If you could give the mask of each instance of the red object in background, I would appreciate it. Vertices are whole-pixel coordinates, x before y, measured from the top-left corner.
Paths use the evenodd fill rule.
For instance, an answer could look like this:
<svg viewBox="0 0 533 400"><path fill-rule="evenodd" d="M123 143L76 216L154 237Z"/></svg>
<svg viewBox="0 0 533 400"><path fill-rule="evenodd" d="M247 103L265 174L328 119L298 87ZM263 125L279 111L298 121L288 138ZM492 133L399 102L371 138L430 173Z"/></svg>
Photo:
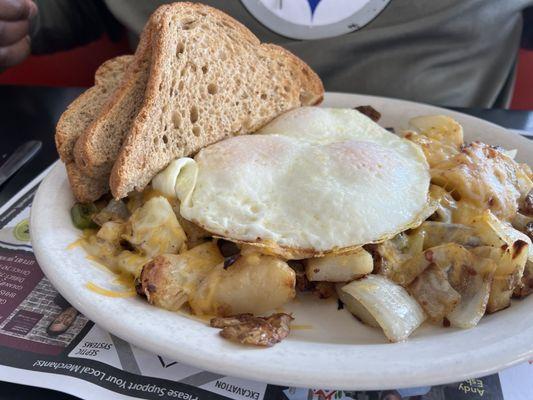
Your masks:
<svg viewBox="0 0 533 400"><path fill-rule="evenodd" d="M92 86L94 82L94 73L100 64L110 58L131 52L125 33L119 42L113 42L105 35L98 40L87 45L70 50L49 55L31 56L21 64L15 67L11 68L0 74L0 84L55 86Z"/></svg>
<svg viewBox="0 0 533 400"><path fill-rule="evenodd" d="M123 54L131 53L125 33L119 42L113 42L106 36L90 44L68 51L45 56L32 56L23 63L0 74L0 84L36 85L47 86L92 86L94 79L94 72L102 62L112 57ZM519 54L519 58L516 83L511 108L533 110L533 51L521 50Z"/></svg>
<svg viewBox="0 0 533 400"><path fill-rule="evenodd" d="M516 109L533 110L533 50L520 50L519 57L516 80L511 108Z"/></svg>

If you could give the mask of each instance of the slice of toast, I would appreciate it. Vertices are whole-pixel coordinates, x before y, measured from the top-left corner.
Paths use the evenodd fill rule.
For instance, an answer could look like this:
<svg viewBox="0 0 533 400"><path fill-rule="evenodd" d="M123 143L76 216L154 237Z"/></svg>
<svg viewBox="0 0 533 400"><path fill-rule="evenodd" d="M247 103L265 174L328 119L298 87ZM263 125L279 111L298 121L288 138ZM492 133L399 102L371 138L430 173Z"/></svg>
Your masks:
<svg viewBox="0 0 533 400"><path fill-rule="evenodd" d="M108 105L88 128L80 136L74 148L74 156L78 168L86 174L95 178L104 177L108 178L124 138L131 128L132 123L142 105L144 98L144 93L148 79L152 42L152 23L160 17L157 12L152 15L143 32L133 60L120 85L116 90Z"/></svg>
<svg viewBox="0 0 533 400"><path fill-rule="evenodd" d="M97 70L95 74L95 85L88 89L70 104L57 123L55 136L56 146L61 160L67 163L74 161L73 150L75 144L81 132L91 124L102 108L106 101L110 98L113 91L120 81L132 58L130 55L126 55L113 58L103 63Z"/></svg>
<svg viewBox="0 0 533 400"><path fill-rule="evenodd" d="M93 202L109 191L109 180L106 178L93 178L84 174L77 166L74 162L70 162L65 165L70 185L76 201L83 203Z"/></svg>
<svg viewBox="0 0 533 400"><path fill-rule="evenodd" d="M68 177L74 196L78 202L90 202L96 200L109 190L109 183L108 178L92 178L82 173L74 162L73 151L74 145L80 133L89 126L99 113L109 99L123 77L124 73L132 59L132 55L126 55L113 58L103 63L97 70L95 74L95 85L87 90L71 103L58 122L55 136L56 146L61 159L65 162Z"/></svg>
<svg viewBox="0 0 533 400"><path fill-rule="evenodd" d="M132 190L142 190L159 171L175 158L193 154L203 147L230 136L253 132L283 112L299 106L317 104L323 99L323 86L318 76L301 60L289 52L275 45L261 43L249 30L229 16L220 11L205 5L180 2L160 7L164 16L154 25L151 67L144 102L121 149L113 168L110 179L111 192L115 198L123 198Z"/></svg>

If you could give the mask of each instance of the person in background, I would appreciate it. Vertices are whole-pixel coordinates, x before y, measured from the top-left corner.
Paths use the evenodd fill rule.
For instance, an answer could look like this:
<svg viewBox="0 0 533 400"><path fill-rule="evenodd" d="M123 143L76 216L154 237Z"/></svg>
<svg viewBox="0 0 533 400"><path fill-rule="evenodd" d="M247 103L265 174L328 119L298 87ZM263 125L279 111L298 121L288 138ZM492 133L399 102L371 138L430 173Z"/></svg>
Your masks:
<svg viewBox="0 0 533 400"><path fill-rule="evenodd" d="M533 34L528 21L533 21L531 10L527 10L525 30L523 12L533 5L533 0L449 0L431 1L409 0L239 0L226 1L203 0L203 3L219 8L244 24L263 41L275 43L285 47L306 61L322 78L327 90L389 96L448 106L471 107L505 107L509 104L514 81L517 54L522 36L525 43L532 44ZM29 53L42 54L66 49L95 40L106 31L113 39L121 31L120 23L127 28L134 42L151 13L166 1L156 0L0 0L0 68L14 65L22 61Z"/></svg>

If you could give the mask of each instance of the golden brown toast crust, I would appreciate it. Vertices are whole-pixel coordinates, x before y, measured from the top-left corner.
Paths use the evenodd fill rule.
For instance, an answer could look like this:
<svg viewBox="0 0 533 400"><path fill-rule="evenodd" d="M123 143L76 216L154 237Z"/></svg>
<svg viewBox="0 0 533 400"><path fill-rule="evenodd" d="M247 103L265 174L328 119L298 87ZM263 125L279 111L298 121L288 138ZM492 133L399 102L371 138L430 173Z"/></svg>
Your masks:
<svg viewBox="0 0 533 400"><path fill-rule="evenodd" d="M65 165L70 185L76 201L83 203L93 202L109 191L109 183L108 179L97 178L93 178L86 175L81 172L74 162L70 162Z"/></svg>
<svg viewBox="0 0 533 400"><path fill-rule="evenodd" d="M95 85L79 96L65 111L57 124L55 137L57 149L61 159L65 162L67 174L73 193L78 202L88 202L96 200L109 190L109 182L107 177L92 178L82 173L73 161L73 148L79 134L89 126L104 106L117 86L132 59L132 55L126 55L113 58L103 63L95 73Z"/></svg>
<svg viewBox="0 0 533 400"><path fill-rule="evenodd" d="M244 26L219 10L201 4L180 2L159 7L163 17L153 25L152 56L150 71L143 104L120 151L113 167L110 179L111 192L115 198L123 198L132 190L142 190L156 174L174 158L193 154L203 147L233 135L252 133L281 113L302 105L318 104L323 98L323 86L317 75L301 60L286 50L274 45L263 44Z"/></svg>
<svg viewBox="0 0 533 400"><path fill-rule="evenodd" d="M69 105L67 109L60 118L56 126L55 140L57 149L61 159L66 163L74 161L73 152L74 145L80 134L92 122L111 94L117 85L133 56L127 55L113 58L103 63L97 70L95 74L95 86L88 89Z"/></svg>
<svg viewBox="0 0 533 400"><path fill-rule="evenodd" d="M79 169L91 177L98 178L108 177L121 145L124 137L129 133L132 123L143 101L145 88L149 73L149 65L151 57L151 48L152 36L151 21L144 30L132 61L121 82L114 92L110 100L90 126L81 134L74 147L74 158ZM158 14L154 14L150 21L154 20Z"/></svg>

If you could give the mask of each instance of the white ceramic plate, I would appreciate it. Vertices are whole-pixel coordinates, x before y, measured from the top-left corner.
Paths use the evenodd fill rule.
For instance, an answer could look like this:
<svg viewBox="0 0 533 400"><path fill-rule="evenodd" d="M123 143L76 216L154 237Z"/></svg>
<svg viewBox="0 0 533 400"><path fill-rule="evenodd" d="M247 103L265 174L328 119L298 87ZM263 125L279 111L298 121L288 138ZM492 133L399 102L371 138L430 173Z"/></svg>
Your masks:
<svg viewBox="0 0 533 400"><path fill-rule="evenodd" d="M209 328L206 324L181 315L153 307L137 297L112 298L97 294L85 287L89 281L109 287L111 278L107 272L89 262L81 248L67 250L67 246L79 237L79 232L71 224L69 213L73 200L63 165L58 163L40 186L31 212L31 233L35 254L44 272L62 295L75 307L106 330L142 348L197 367L228 375L283 385L306 387L326 387L338 389L373 389L396 388L446 383L488 374L533 357L533 296L522 301L515 301L510 308L482 319L476 328L468 330L423 326L404 343L388 344L381 331L364 326L344 310L338 311L336 301L323 301L304 296L285 309L294 312L296 325L307 325L313 328L293 330L289 338L272 348L261 349L238 346L222 339L217 329ZM419 115L441 113L454 117L463 125L467 140L479 140L518 150L518 160L533 165L533 143L500 127L463 114L425 105L398 100L366 96L331 93L326 96L324 106L351 107L370 104L382 113L381 124L386 127L405 128L409 118Z"/></svg>

